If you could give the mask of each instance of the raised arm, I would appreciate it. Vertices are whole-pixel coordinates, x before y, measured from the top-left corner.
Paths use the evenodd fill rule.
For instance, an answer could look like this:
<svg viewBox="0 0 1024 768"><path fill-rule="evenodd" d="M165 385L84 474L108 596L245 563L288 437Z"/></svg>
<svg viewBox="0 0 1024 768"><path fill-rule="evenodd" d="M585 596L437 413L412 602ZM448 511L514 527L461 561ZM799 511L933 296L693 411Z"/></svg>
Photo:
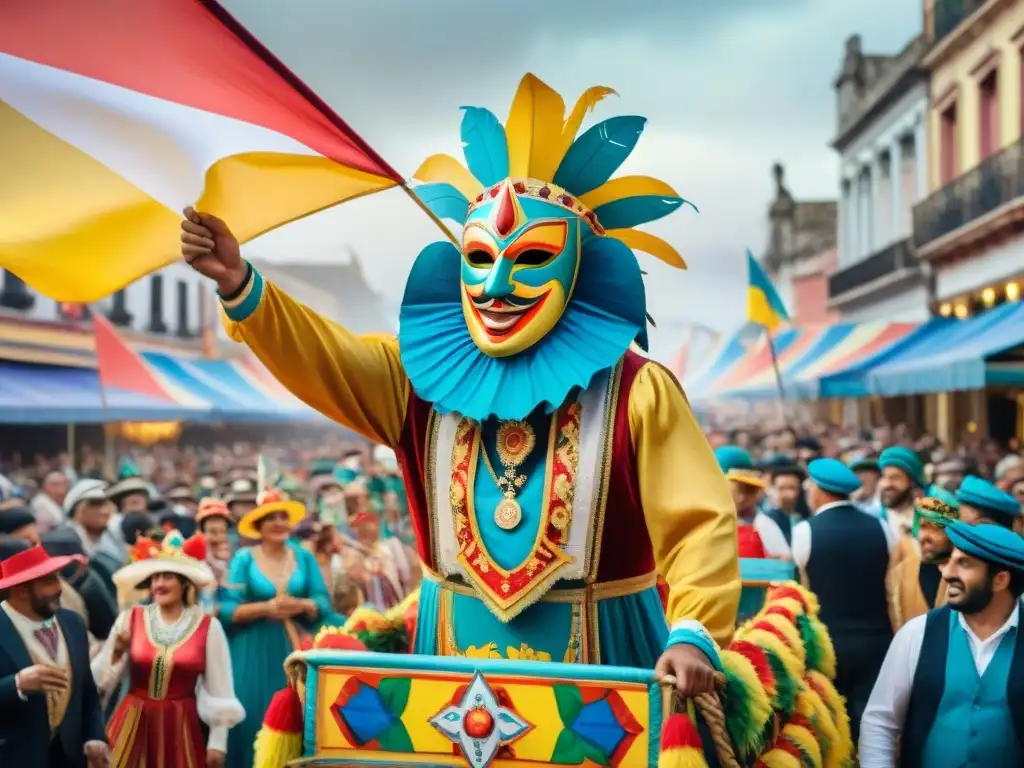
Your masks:
<svg viewBox="0 0 1024 768"><path fill-rule="evenodd" d="M630 428L636 456L640 495L657 567L671 589L666 614L673 629L669 643L695 637L692 628L699 623L720 647L728 643L734 631L741 587L736 540L736 516L727 483L678 383L667 370L653 362L642 367L631 387L629 405Z"/></svg>
<svg viewBox="0 0 1024 768"><path fill-rule="evenodd" d="M216 282L224 313L226 330L234 340L246 343L279 381L300 399L330 418L372 440L394 447L399 441L404 423L410 386L400 361L397 340L385 335L356 335L298 302L273 285L240 256L239 244L225 224L215 217L186 209L182 227L182 254L191 267Z"/></svg>

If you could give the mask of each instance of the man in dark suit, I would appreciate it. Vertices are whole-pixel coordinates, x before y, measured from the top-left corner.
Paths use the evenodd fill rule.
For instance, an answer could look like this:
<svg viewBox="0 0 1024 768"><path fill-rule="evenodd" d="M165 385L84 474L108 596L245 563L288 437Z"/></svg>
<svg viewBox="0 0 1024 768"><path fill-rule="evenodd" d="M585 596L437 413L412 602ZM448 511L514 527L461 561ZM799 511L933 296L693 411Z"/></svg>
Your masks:
<svg viewBox="0 0 1024 768"><path fill-rule="evenodd" d="M832 638L837 660L835 684L837 691L846 699L854 743L858 739L860 721L893 635L888 608L886 577L896 545L895 536L886 522L865 512L850 501L850 496L862 485L855 473L835 458L812 460L807 469L811 484L807 498L814 515L793 527L792 542L793 557L803 583L816 594L821 607L820 616Z"/></svg>
<svg viewBox="0 0 1024 768"><path fill-rule="evenodd" d="M50 558L41 546L33 546L0 561L0 589L7 597L0 605L0 766L15 766L59 768L109 768L109 753L103 730L99 698L90 669L88 640L83 620L77 614L60 608L61 588L58 573L77 558Z"/></svg>

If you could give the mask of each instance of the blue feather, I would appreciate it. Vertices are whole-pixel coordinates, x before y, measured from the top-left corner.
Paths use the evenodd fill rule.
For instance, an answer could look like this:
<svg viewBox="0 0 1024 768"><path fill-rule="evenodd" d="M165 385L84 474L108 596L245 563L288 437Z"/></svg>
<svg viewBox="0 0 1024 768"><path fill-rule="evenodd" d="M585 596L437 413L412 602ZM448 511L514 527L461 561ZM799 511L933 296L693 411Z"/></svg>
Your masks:
<svg viewBox="0 0 1024 768"><path fill-rule="evenodd" d="M507 140L504 127L495 115L485 108L463 106L464 114L461 126L461 138L465 160L471 173L486 187L498 183L509 176L509 162Z"/></svg>
<svg viewBox="0 0 1024 768"><path fill-rule="evenodd" d="M644 128L646 118L635 116L618 116L601 122L591 127L572 144L556 171L553 182L575 196L581 196L597 188L609 180L633 150Z"/></svg>
<svg viewBox="0 0 1024 768"><path fill-rule="evenodd" d="M605 229L627 229L659 219L673 212L686 202L682 198L651 195L643 195L614 201L597 207L594 212L598 220Z"/></svg>
<svg viewBox="0 0 1024 768"><path fill-rule="evenodd" d="M438 182L418 185L413 189L418 198L440 219L449 219L455 221L460 225L464 224L468 213L469 202L463 194L453 186L447 183Z"/></svg>

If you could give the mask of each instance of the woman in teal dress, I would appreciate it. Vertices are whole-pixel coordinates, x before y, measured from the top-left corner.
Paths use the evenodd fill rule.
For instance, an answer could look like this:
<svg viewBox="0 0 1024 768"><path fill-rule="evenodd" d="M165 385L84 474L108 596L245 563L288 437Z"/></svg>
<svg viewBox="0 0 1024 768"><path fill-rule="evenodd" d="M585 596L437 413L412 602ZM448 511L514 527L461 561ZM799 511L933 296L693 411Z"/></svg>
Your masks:
<svg viewBox="0 0 1024 768"><path fill-rule="evenodd" d="M232 664L237 679L236 693L246 712L246 719L230 731L227 768L250 768L253 764L253 745L265 711L274 693L285 685L283 664L288 655L298 648L304 637L313 634L324 625L341 625L345 619L332 613L330 597L314 555L289 539L292 528L305 517L305 507L275 491L266 491L257 507L239 520L238 531L241 536L259 541L253 546L237 550L231 559L225 585L221 592L218 615L227 630Z"/></svg>

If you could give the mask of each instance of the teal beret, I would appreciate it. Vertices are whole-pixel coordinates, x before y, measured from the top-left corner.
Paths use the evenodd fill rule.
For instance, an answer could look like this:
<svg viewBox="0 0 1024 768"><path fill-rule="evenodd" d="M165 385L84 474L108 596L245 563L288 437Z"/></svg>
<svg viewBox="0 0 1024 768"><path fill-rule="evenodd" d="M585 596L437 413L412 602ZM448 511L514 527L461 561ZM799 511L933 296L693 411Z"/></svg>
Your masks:
<svg viewBox="0 0 1024 768"><path fill-rule="evenodd" d="M891 467L899 469L906 473L914 483L923 488L927 484L925 479L924 466L918 455L908 448L900 446L894 446L884 450L879 456L878 464L881 469Z"/></svg>
<svg viewBox="0 0 1024 768"><path fill-rule="evenodd" d="M840 496L848 497L862 486L862 482L850 468L837 459L831 458L820 458L809 462L807 470L812 482L824 491Z"/></svg>
<svg viewBox="0 0 1024 768"><path fill-rule="evenodd" d="M727 473L732 470L750 471L755 470L755 464L749 452L735 445L726 445L720 447L715 450L715 457L723 473Z"/></svg>
<svg viewBox="0 0 1024 768"><path fill-rule="evenodd" d="M982 511L991 512L1014 518L1021 514L1021 506L1017 499L1011 495L1001 490L991 483L973 475L969 475L963 481L957 493L957 498L960 504L971 506Z"/></svg>
<svg viewBox="0 0 1024 768"><path fill-rule="evenodd" d="M999 565L1015 570L1024 571L1024 538L1013 531L1002 526L990 524L969 525L961 521L954 521L945 529L952 544L959 550L971 556L988 563Z"/></svg>
<svg viewBox="0 0 1024 768"><path fill-rule="evenodd" d="M344 487L348 485L360 477L361 473L359 471L344 467L338 466L333 471L333 478Z"/></svg>

